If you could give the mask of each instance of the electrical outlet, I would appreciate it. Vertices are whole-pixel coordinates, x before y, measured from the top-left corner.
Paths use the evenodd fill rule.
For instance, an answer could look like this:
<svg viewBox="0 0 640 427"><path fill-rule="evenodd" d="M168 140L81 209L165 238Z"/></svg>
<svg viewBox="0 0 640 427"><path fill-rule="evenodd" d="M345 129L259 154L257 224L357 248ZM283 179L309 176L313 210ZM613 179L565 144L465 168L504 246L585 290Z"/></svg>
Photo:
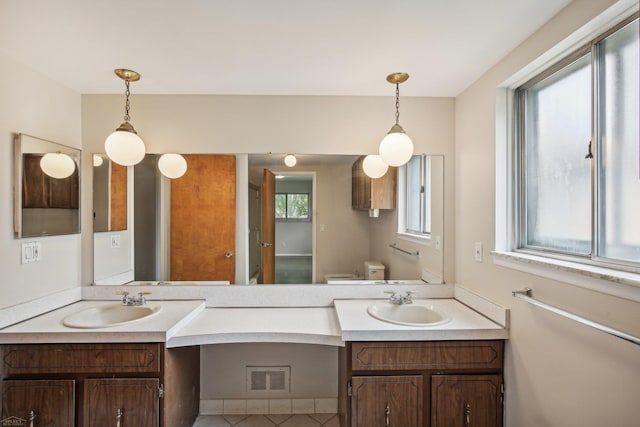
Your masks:
<svg viewBox="0 0 640 427"><path fill-rule="evenodd" d="M34 242L21 243L21 263L24 264L40 261L42 258L41 251L42 253L41 246L41 242Z"/></svg>
<svg viewBox="0 0 640 427"><path fill-rule="evenodd" d="M120 235L118 234L116 235L112 235L110 239L110 248L116 249L114 248L120 248Z"/></svg>
<svg viewBox="0 0 640 427"><path fill-rule="evenodd" d="M41 242L37 241L32 243L33 249L33 260L36 261L41 261L42 257L42 247Z"/></svg>
<svg viewBox="0 0 640 427"><path fill-rule="evenodd" d="M483 260L483 246L481 242L476 242L475 244L475 248L474 255L475 261L481 263Z"/></svg>

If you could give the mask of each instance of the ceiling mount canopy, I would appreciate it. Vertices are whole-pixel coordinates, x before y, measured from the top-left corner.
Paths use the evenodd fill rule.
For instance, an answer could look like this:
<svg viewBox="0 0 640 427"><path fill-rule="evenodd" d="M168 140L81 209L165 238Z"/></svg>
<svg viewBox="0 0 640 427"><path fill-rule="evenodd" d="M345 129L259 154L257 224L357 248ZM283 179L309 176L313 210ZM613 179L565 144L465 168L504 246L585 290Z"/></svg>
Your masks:
<svg viewBox="0 0 640 427"><path fill-rule="evenodd" d="M413 154L413 144L411 140L406 134L399 122L399 85L409 79L409 74L402 72L389 74L386 78L388 82L396 85L396 106L395 123L380 144L379 151L380 156L385 163L390 166L400 166L408 162Z"/></svg>
<svg viewBox="0 0 640 427"><path fill-rule="evenodd" d="M105 151L109 158L116 163L125 166L131 166L140 162L145 157L145 146L143 141L138 135L130 121L130 103L129 99L130 93L130 82L134 82L140 80L141 75L133 70L125 69L115 69L114 73L119 77L125 81L125 95L126 97L124 122L112 133L107 138L105 142Z"/></svg>

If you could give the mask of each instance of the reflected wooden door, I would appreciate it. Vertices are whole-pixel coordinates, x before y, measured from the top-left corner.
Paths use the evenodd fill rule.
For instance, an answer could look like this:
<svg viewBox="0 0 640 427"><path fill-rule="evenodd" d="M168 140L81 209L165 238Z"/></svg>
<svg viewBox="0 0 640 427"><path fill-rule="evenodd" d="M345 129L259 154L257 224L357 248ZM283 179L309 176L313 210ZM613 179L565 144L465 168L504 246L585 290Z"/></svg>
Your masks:
<svg viewBox="0 0 640 427"><path fill-rule="evenodd" d="M260 283L265 284L273 284L275 281L275 185L275 176L269 169L263 169L263 176L262 203L262 231L261 254L261 278Z"/></svg>
<svg viewBox="0 0 640 427"><path fill-rule="evenodd" d="M235 240L236 158L231 155L185 155L188 167L186 174L180 178L171 181L171 231L170 280L183 281L201 281L228 280L232 285L235 281Z"/></svg>

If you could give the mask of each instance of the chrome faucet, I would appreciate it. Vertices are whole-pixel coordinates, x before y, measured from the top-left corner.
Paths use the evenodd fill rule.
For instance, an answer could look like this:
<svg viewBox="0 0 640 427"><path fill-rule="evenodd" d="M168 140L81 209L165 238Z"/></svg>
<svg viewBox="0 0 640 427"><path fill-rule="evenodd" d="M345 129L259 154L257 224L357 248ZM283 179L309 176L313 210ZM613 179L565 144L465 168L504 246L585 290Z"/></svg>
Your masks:
<svg viewBox="0 0 640 427"><path fill-rule="evenodd" d="M405 295L401 295L398 293L394 291L385 291L385 293L390 294L389 302L392 304L397 305L412 304L412 299L411 295L415 292L411 291L406 291Z"/></svg>
<svg viewBox="0 0 640 427"><path fill-rule="evenodd" d="M149 292L139 292L137 296L133 296L128 292L124 291L122 292L118 292L118 294L122 295L122 305L129 306L141 306L146 304L146 299L145 295L152 294Z"/></svg>

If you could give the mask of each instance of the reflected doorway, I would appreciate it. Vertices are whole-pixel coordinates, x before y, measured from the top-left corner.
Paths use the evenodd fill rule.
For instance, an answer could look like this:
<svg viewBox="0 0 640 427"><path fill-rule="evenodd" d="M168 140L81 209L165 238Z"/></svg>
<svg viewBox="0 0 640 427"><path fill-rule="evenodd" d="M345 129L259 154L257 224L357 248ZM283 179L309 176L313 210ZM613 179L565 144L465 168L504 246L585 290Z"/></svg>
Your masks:
<svg viewBox="0 0 640 427"><path fill-rule="evenodd" d="M250 283L259 284L309 284L315 282L315 235L314 231L315 181L316 177L315 172L273 172L263 169L263 182L259 188L255 183L249 183L249 247Z"/></svg>
<svg viewBox="0 0 640 427"><path fill-rule="evenodd" d="M275 284L299 284L314 283L313 272L313 220L314 178L313 174L298 173L292 174L280 173L276 175L275 198Z"/></svg>

